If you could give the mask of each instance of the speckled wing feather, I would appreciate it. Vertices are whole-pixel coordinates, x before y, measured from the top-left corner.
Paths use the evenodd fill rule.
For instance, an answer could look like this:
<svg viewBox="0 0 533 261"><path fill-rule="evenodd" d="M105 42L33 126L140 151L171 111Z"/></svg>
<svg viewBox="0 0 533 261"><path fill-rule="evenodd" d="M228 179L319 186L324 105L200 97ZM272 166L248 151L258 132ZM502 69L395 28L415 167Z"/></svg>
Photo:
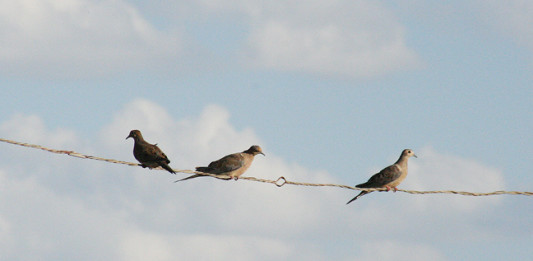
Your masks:
<svg viewBox="0 0 533 261"><path fill-rule="evenodd" d="M236 170L240 168L245 164L245 160L241 153L237 153L229 155L228 155L216 161L211 162L208 166L208 167L204 169L201 167L197 170L208 173L215 174L219 174L229 172Z"/></svg>
<svg viewBox="0 0 533 261"><path fill-rule="evenodd" d="M146 143L144 144L140 144L136 147L135 154L136 158L141 162L160 162L160 161L164 162L168 164L170 162L166 155L155 145L154 145Z"/></svg>
<svg viewBox="0 0 533 261"><path fill-rule="evenodd" d="M377 188L382 187L394 181L400 177L402 173L401 174L401 169L395 164L385 168L378 173L374 175L365 183L360 184L355 187L364 188Z"/></svg>
<svg viewBox="0 0 533 261"><path fill-rule="evenodd" d="M241 153L234 153L236 154L231 154L224 157L218 160L212 162L206 167L196 167L196 171L213 174L219 175L220 174L225 174L236 170L244 166L245 162L245 158L243 157ZM176 181L176 182L191 179L202 176L202 175L195 174L184 178ZM227 178L230 179L232 178Z"/></svg>
<svg viewBox="0 0 533 261"><path fill-rule="evenodd" d="M170 161L166 155L167 154L163 153L161 149L156 145L152 145L150 144L149 148L148 146L149 153L150 153L154 156L155 160L156 161L160 162L161 161L167 163L167 164L171 162Z"/></svg>

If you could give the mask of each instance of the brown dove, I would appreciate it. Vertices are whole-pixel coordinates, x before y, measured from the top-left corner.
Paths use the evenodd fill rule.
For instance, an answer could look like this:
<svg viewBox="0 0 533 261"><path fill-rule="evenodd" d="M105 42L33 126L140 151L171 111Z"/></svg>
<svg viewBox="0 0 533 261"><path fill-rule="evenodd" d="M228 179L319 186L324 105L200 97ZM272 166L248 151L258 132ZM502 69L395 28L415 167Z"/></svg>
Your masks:
<svg viewBox="0 0 533 261"><path fill-rule="evenodd" d="M387 167L382 170L378 173L373 175L366 183L356 185L357 188L386 188L388 192L391 188L395 191L397 190L397 186L404 180L408 173L408 159L412 156L417 157L411 149L404 149L400 157L394 164ZM361 191L358 195L345 204L348 204L360 197L371 192L367 191Z"/></svg>
<svg viewBox="0 0 533 261"><path fill-rule="evenodd" d="M196 167L196 171L218 175L229 176L229 179L233 179L237 180L251 165L253 161L255 155L260 154L265 155L262 151L261 146L253 145L248 149L242 152L228 155L218 160L212 162L206 167ZM177 181L181 181L198 177L203 175L196 174Z"/></svg>
<svg viewBox="0 0 533 261"><path fill-rule="evenodd" d="M156 144L151 144L145 141L140 131L138 130L132 130L129 135L126 139L130 138L130 137L134 139L134 146L133 153L135 158L140 162L142 167L145 168L147 167L151 169L159 167L159 166L173 174L176 172L167 164L171 163L167 157Z"/></svg>

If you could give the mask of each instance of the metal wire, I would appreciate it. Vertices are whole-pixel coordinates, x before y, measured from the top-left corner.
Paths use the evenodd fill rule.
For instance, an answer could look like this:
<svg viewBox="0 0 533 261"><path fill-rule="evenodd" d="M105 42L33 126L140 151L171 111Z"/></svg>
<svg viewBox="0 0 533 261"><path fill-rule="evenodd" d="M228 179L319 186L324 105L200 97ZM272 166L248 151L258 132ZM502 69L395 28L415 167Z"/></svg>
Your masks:
<svg viewBox="0 0 533 261"><path fill-rule="evenodd" d="M273 184L279 187L286 185L304 186L313 187L334 187L354 190L367 191L387 191L383 188L358 188L351 186L339 184L317 183L297 182L288 180L282 176L275 180L264 179L246 176L242 176L238 179ZM103 158L95 156L91 156L68 150L60 150L48 148L38 145L14 141L6 139L0 138L0 141L7 143L30 148L38 149L57 154L63 154L74 157L85 159L89 159L108 162L111 163L133 166L140 166L140 164L112 159ZM468 196L481 196L504 195L514 195L533 196L533 192L521 191L502 191L484 192L480 193L463 191L447 190L419 191L398 189L397 191L412 194L452 194ZM217 175L206 173L189 170L174 170L178 173L196 174L206 176L210 176L219 179L228 180L231 178L226 175ZM160 170L164 169L158 168Z"/></svg>

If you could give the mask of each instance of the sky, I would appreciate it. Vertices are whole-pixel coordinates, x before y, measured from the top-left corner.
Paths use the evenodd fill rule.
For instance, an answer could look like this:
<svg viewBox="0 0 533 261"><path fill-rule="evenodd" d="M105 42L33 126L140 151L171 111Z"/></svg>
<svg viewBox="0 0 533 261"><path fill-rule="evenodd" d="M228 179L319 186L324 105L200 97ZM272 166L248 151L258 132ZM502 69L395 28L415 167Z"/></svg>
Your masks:
<svg viewBox="0 0 533 261"><path fill-rule="evenodd" d="M498 190L533 191L533 122L533 2L524 0L483 0L434 2L414 0L388 1L294 1L221 0L181 1L106 0L0 0L0 138L132 162L133 140L124 140L131 129L140 129L148 142L157 144L167 154L174 169L190 169L258 144L267 156L258 155L245 175L272 180L282 176L292 181L354 185L365 182L372 174L395 162L403 149L412 148L419 158L409 158L409 175L398 188L416 190L460 190L483 193ZM74 158L3 143L0 148L0 260L510 260L525 260L533 257L533 199L523 196L470 197L445 194L370 193L349 205L344 204L358 192L346 189L290 186L280 187L243 180L233 181L200 178L180 183L172 182L187 175Z"/></svg>

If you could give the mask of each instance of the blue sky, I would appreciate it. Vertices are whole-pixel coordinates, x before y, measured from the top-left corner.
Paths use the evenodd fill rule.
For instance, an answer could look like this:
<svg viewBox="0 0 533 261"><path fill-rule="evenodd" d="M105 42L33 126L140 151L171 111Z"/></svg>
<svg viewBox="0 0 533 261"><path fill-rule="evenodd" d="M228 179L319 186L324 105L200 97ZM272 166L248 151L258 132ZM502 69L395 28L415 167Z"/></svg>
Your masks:
<svg viewBox="0 0 533 261"><path fill-rule="evenodd" d="M400 187L406 189L455 189L471 191L514 190L531 191L533 144L533 73L533 4L527 1L452 1L437 4L424 1L194 1L152 2L146 1L29 0L15 2L3 0L0 15L0 85L0 137L133 162L131 140L124 141L130 129L140 129L149 142L160 144L176 169L190 169L258 143L267 156L257 158L246 175L274 179L281 175L296 181L329 182L353 185L366 181L372 174L396 160L403 148L412 148L420 158L410 160L410 174ZM0 259L66 259L161 260L190 259L285 260L293 258L363 260L475 260L526 259L532 256L533 227L531 198L514 196L472 198L450 195L422 196L374 192L347 206L343 205L355 192L342 190L292 187L277 188L243 181L228 182L206 179L174 184L175 177L160 172L75 159L3 144L0 153L0 196L5 199L0 205Z"/></svg>

